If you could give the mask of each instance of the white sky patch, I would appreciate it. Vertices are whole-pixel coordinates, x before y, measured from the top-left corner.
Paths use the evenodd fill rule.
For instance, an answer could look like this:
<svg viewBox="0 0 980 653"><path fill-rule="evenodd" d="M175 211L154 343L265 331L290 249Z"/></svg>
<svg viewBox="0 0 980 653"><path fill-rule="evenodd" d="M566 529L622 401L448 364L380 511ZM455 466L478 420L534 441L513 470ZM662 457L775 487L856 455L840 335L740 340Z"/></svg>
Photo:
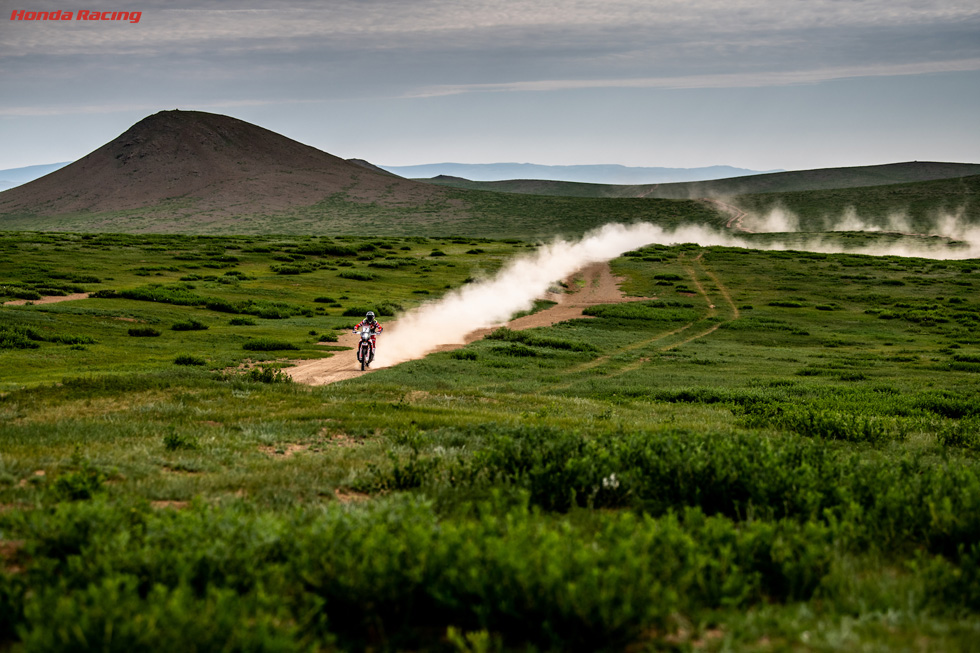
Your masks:
<svg viewBox="0 0 980 653"><path fill-rule="evenodd" d="M563 90L617 88L652 88L675 89L716 88L750 88L810 84L857 77L883 77L951 72L980 71L980 58L965 60L884 65L853 66L812 70L776 71L630 79L548 80L487 84L445 85L421 89L409 97L434 97L475 92L539 92Z"/></svg>

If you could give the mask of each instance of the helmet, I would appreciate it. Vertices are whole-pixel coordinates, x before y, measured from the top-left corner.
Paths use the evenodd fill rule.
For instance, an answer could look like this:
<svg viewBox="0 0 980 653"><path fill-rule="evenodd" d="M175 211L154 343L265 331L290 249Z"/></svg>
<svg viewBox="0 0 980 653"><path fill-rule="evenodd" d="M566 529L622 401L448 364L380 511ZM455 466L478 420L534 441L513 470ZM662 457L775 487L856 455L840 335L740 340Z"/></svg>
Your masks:
<svg viewBox="0 0 980 653"><path fill-rule="evenodd" d="M375 318L375 315L373 311L368 311L366 314L366 321L369 323L374 322Z"/></svg>

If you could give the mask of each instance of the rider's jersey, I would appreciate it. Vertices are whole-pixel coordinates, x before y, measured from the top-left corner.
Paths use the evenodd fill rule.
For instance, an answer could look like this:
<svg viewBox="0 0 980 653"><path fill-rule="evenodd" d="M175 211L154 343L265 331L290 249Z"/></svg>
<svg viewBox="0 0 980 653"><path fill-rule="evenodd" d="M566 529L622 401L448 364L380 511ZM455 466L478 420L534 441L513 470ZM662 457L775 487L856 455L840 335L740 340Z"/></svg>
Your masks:
<svg viewBox="0 0 980 653"><path fill-rule="evenodd" d="M363 320L355 326L354 329L356 331L360 330L364 326L368 326L371 330L372 334L382 333L383 329L379 321L376 320L372 323L367 323L366 320Z"/></svg>

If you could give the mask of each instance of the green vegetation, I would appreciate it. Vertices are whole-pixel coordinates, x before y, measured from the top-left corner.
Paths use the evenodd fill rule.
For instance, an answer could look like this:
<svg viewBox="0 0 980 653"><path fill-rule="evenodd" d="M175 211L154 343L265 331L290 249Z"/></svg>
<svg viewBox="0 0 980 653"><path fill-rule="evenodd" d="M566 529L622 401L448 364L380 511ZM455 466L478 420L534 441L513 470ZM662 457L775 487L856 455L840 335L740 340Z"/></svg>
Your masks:
<svg viewBox="0 0 980 653"><path fill-rule="evenodd" d="M282 234L327 236L371 234L398 237L421 236L441 238L453 236L537 239L557 235L576 236L610 222L631 223L645 221L668 227L718 221L714 209L683 197L677 200L632 198L550 197L447 188L442 198L423 203L370 203L341 191L314 205L269 213L228 216L199 211L192 222L183 218L194 206L167 203L143 209L95 213L83 212L63 215L7 214L0 216L0 225L5 230L92 232L108 230L130 233L159 233L167 230L178 233L211 234ZM284 257L272 258L271 272L284 276L305 276L317 268L316 262L298 258L294 255L350 259L364 253L361 249L330 239L323 243L314 241ZM172 267L141 264L138 274L151 277ZM26 277L20 292L32 292L35 277ZM202 267L220 267L228 262L208 260L198 263ZM262 254L267 245L258 242L249 253Z"/></svg>
<svg viewBox="0 0 980 653"><path fill-rule="evenodd" d="M680 245L645 247L612 262L626 292L645 300L591 307L585 317L526 332L501 329L467 346L318 388L290 382L286 359L332 356L329 333L352 324L345 311L387 304L396 315L526 250L525 243L463 238L190 237L0 233L0 276L18 283L34 267L92 275L83 290L106 296L70 302L0 307L0 344L0 371L0 645L16 650L142 649L421 650L905 650L971 650L980 634L980 406L975 399L980 370L980 263ZM316 269L299 275L276 274L277 257L298 255ZM281 309L277 316L225 311L248 302ZM341 277L330 267L378 275L371 283ZM130 338L129 329L155 329L157 338ZM170 325L193 322L209 328L174 332Z"/></svg>

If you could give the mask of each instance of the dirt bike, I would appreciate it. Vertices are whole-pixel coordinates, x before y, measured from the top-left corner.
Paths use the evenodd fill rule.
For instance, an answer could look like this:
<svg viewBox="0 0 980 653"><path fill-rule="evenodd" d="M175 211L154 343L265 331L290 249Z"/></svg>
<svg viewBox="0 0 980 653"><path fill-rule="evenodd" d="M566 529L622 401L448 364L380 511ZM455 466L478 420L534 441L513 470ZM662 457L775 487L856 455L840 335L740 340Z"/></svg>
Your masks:
<svg viewBox="0 0 980 653"><path fill-rule="evenodd" d="M360 341L356 350L357 359L361 366L362 371L373 362L374 354L374 345L371 338L374 334L373 330L367 326L362 326L360 332ZM356 330L354 333L357 334Z"/></svg>

